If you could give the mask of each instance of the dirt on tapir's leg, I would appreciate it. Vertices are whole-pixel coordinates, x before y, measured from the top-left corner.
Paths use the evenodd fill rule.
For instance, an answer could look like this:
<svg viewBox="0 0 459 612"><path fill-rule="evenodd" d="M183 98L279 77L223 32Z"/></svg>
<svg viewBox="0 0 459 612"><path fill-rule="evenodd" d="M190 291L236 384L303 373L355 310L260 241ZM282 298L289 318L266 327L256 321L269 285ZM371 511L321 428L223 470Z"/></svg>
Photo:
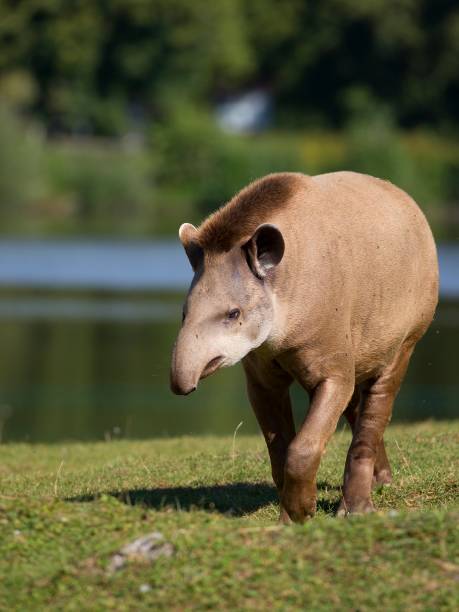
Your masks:
<svg viewBox="0 0 459 612"><path fill-rule="evenodd" d="M280 497L283 489L285 464L288 447L295 436L295 430L289 393L289 387L293 379L278 368L271 367L268 371L262 371L256 367L254 356L248 356L243 362L249 399L265 439L271 462L272 476ZM287 515L281 505L281 520L287 519Z"/></svg>
<svg viewBox="0 0 459 612"><path fill-rule="evenodd" d="M284 484L282 495L282 504L291 519L296 522L302 522L315 514L317 493L316 486L316 478L321 458L327 443L335 430L339 419L350 399L353 389L353 381L346 382L341 378L330 378L320 382L312 394L310 409L302 426L289 447L285 469Z"/></svg>
<svg viewBox="0 0 459 612"><path fill-rule="evenodd" d="M365 392L362 404L355 427L355 431L346 462L343 491L343 497L337 515L345 515L349 513L362 513L371 512L374 508L371 498L371 491L376 460L386 426L390 419L394 400L399 389L407 368L414 347L412 343L404 345L392 363L373 383Z"/></svg>
<svg viewBox="0 0 459 612"><path fill-rule="evenodd" d="M392 474L390 465L385 448L384 440L381 440L381 443L379 444L375 462L375 465L372 483L374 487L380 485L389 484L392 480ZM357 420L361 404L362 394L359 386L356 386L352 397L346 409L344 414L350 425L352 432L354 433Z"/></svg>

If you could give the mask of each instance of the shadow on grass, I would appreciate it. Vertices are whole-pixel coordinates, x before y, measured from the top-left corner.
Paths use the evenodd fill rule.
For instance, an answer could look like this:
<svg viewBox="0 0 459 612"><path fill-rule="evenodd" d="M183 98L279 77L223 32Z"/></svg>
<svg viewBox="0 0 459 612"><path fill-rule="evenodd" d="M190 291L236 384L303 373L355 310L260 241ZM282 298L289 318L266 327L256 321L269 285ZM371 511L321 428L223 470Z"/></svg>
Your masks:
<svg viewBox="0 0 459 612"><path fill-rule="evenodd" d="M204 510L239 517L249 514L269 505L278 503L278 494L274 486L264 483L255 483L240 482L228 484L208 486L190 487L170 487L146 489L135 489L123 491L114 491L107 493L127 505L134 506L138 505L150 509L159 510L167 508L172 508L179 511ZM318 499L318 509L328 514L333 514L337 511L338 502L328 500ZM100 494L94 495L84 495L65 500L72 502L90 502L100 498ZM318 483L318 490L335 490L339 487L330 486L326 483Z"/></svg>

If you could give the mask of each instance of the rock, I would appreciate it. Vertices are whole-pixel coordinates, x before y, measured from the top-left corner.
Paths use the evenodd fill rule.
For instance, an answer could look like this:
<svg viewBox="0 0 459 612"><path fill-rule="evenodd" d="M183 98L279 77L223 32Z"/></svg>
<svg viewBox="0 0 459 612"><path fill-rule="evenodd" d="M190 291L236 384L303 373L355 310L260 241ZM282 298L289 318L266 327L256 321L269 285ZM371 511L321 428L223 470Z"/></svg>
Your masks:
<svg viewBox="0 0 459 612"><path fill-rule="evenodd" d="M108 571L113 572L119 570L128 562L147 563L153 562L160 557L170 557L174 554L174 549L173 545L165 541L163 535L158 532L152 532L133 541L125 545L116 553L112 556Z"/></svg>

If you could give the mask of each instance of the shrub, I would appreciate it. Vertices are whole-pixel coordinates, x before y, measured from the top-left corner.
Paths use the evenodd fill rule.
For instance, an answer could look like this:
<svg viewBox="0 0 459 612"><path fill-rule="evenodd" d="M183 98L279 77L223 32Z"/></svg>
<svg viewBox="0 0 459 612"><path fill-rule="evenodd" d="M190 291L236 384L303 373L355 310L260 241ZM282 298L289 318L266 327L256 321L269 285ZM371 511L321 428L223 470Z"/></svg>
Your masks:
<svg viewBox="0 0 459 612"><path fill-rule="evenodd" d="M48 154L48 171L54 194L71 202L74 230L104 233L123 233L153 231L155 223L155 217L153 209L153 189L151 174L147 156L142 152L130 152L118 147L87 142L79 143L53 143Z"/></svg>
<svg viewBox="0 0 459 612"><path fill-rule="evenodd" d="M209 116L188 108L175 112L165 127L157 128L153 134L153 145L158 167L158 180L163 186L175 184L178 189L182 189L185 197L192 199L201 215L209 212L224 203L249 182L271 172L300 170L304 168L296 148L280 146L278 142L270 142L262 136L237 136L228 134L220 130Z"/></svg>
<svg viewBox="0 0 459 612"><path fill-rule="evenodd" d="M16 219L27 214L27 207L45 196L45 184L43 174L43 140L38 130L33 126L28 126L20 121L6 106L0 105L0 216L2 220L2 224L7 226Z"/></svg>

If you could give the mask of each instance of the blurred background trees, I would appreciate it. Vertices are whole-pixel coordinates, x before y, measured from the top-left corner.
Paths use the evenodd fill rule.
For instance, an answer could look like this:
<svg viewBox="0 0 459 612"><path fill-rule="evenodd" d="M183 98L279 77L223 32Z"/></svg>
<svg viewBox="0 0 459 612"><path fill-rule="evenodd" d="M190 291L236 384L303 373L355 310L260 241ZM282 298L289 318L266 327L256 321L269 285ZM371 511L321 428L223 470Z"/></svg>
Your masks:
<svg viewBox="0 0 459 612"><path fill-rule="evenodd" d="M411 192L426 210L440 237L455 238L459 193L459 7L453 0L323 0L319 3L308 0L222 0L212 3L199 0L0 0L0 219L3 233L127 233L145 235L174 232L182 220L196 221L252 179L273 170L299 170L310 173L349 168L390 179ZM261 92L268 104L264 119L240 129L222 128L219 111L251 92Z"/></svg>
<svg viewBox="0 0 459 612"><path fill-rule="evenodd" d="M459 240L459 4L454 0L91 0L0 0L0 242L5 278L0 293L0 336L6 358L0 371L0 430L5 422L6 439L50 440L118 435L141 436L194 432L231 432L242 419L245 433L257 427L246 413L238 369L227 369L185 405L171 396L168 387L169 357L181 311L177 294L153 284L150 291L129 290L131 277L109 289L88 282L88 257L82 257L83 248L106 247L106 238L153 238L171 235L187 269L176 235L182 221L196 223L251 180L273 171L293 170L313 174L347 168L391 180L414 196L426 213L439 242ZM457 247L440 246L445 292L433 326L413 363L400 400L400 418L452 418L458 405L457 365L454 357L459 335L457 302L446 302L456 289ZM32 272L69 268L86 278L87 288L65 276L47 285L33 279L22 286L18 263L25 252L28 265L46 244L33 240L3 240L4 236L61 237L54 249ZM150 271L160 267L173 279L179 271L168 244L156 243L160 257L134 255L143 245L116 239L107 242L129 254L131 269ZM66 238L85 237L73 242L75 256L65 260ZM117 268L111 258L103 265L93 253L95 267ZM303 396L295 405L304 414Z"/></svg>

